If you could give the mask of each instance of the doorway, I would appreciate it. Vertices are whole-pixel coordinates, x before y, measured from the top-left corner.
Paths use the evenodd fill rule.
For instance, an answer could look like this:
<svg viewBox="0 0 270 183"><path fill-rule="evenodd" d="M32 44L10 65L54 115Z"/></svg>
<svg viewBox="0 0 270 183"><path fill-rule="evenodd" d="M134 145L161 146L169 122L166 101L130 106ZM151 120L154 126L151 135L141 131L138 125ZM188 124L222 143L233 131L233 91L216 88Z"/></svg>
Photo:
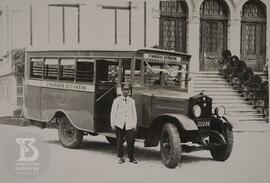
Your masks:
<svg viewBox="0 0 270 183"><path fill-rule="evenodd" d="M227 47L227 36L228 18L227 5L223 1L209 0L205 0L202 4L200 8L200 52L200 71L217 71L218 65L218 60L222 58L222 53Z"/></svg>
<svg viewBox="0 0 270 183"><path fill-rule="evenodd" d="M110 113L113 101L116 98L117 94L117 86L116 88L117 83L116 80L118 76L118 62L115 60L97 60L96 63L96 68L95 89L95 107L94 111L95 115L94 114L95 123L94 127L96 131L100 132L104 132L109 131L111 126L110 123Z"/></svg>

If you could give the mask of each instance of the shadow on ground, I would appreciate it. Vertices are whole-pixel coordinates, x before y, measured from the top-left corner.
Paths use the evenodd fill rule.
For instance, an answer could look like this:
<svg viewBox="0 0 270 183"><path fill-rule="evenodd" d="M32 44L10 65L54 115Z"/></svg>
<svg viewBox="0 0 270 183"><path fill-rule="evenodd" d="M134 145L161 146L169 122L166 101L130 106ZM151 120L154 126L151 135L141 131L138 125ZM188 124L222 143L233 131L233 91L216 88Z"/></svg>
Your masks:
<svg viewBox="0 0 270 183"><path fill-rule="evenodd" d="M80 148L75 150L86 151L90 151L98 153L107 154L111 156L116 156L117 152L116 146L112 145L105 141L94 141L84 140ZM154 161L161 162L161 157L160 152L158 148L147 148L135 146L135 157L140 161ZM209 161L214 161L209 157L205 157L195 156L191 154L184 153L181 157L181 163L183 164L187 164L191 163ZM48 144L53 144L61 146L61 143L57 140L50 140L46 142L50 143ZM126 146L125 144L125 155L126 153Z"/></svg>

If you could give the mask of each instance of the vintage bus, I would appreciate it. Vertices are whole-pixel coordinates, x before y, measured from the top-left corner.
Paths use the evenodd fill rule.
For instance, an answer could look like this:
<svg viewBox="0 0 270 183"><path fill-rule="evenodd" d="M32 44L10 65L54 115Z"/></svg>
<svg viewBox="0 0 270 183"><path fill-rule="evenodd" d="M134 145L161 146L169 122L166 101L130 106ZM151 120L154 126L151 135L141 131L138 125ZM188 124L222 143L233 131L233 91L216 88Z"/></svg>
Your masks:
<svg viewBox="0 0 270 183"><path fill-rule="evenodd" d="M110 112L113 100L122 93L120 86L122 82L130 82L132 86L131 97L135 100L138 118L136 140L144 142L145 147L160 146L162 160L165 166L172 168L177 166L181 157L181 152L189 152L197 150L210 150L212 156L215 160L224 161L228 159L232 151L233 141L232 125L225 115L225 109L221 106L212 111L212 99L202 93L192 96L189 91L189 82L191 78L189 70L191 54L155 49L142 49L76 49L48 50L28 49L26 53L25 74L25 100L24 113L26 118L45 127L48 122L53 121L57 124L60 142L64 147L77 148L81 143L84 135L105 135L109 143L116 144L116 136L110 125Z"/></svg>

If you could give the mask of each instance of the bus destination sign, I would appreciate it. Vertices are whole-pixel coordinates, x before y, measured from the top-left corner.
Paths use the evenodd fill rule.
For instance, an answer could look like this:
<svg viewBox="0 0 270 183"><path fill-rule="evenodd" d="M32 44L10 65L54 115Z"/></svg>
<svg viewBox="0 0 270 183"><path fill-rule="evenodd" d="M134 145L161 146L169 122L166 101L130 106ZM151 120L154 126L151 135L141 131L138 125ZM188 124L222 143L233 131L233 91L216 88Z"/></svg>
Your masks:
<svg viewBox="0 0 270 183"><path fill-rule="evenodd" d="M145 53L144 56L145 59L148 59L162 61L168 61L181 62L181 57L168 55L152 54Z"/></svg>

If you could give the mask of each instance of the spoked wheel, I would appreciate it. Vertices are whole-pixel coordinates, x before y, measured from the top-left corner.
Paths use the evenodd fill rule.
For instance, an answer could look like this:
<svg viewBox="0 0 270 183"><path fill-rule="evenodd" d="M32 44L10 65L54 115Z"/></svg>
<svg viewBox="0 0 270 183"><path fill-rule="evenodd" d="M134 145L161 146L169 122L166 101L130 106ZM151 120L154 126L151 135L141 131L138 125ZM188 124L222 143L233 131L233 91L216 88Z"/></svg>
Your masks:
<svg viewBox="0 0 270 183"><path fill-rule="evenodd" d="M175 168L178 164L181 158L181 143L180 139L179 132L176 126L172 124L168 123L166 123L163 128L161 132L160 143L160 150L163 163L166 167L171 168Z"/></svg>
<svg viewBox="0 0 270 183"><path fill-rule="evenodd" d="M71 148L78 148L80 145L82 141L83 137L83 132L80 130L79 130L73 126L66 116L64 116L60 119L59 124L58 131L59 139L61 143L64 147Z"/></svg>
<svg viewBox="0 0 270 183"><path fill-rule="evenodd" d="M226 161L230 156L232 151L233 145L233 132L231 128L226 125L225 124L223 133L226 143L227 144L223 144L219 146L214 147L210 149L210 152L214 160L221 161ZM209 143L218 143L217 140L218 139L212 138L210 137L209 141L211 142Z"/></svg>

